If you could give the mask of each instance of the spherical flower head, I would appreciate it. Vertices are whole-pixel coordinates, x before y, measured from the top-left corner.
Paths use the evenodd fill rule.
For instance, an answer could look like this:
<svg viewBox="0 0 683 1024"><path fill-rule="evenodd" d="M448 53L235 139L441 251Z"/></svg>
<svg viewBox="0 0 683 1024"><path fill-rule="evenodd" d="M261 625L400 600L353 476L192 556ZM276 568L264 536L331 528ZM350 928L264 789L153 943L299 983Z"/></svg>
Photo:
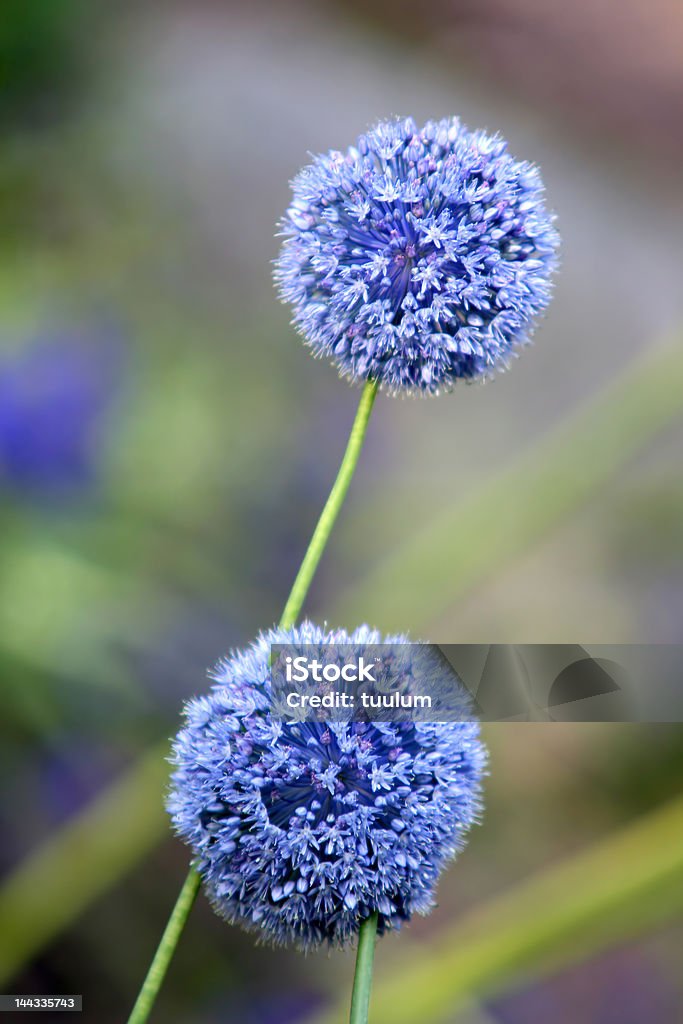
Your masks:
<svg viewBox="0 0 683 1024"><path fill-rule="evenodd" d="M376 379L390 393L406 391L436 393L459 379L478 379L505 365L517 347L527 342L535 320L549 302L559 239L543 200L544 188L537 168L510 156L503 138L468 130L455 118L426 123L420 130L412 119L380 123L346 151L319 155L292 182L294 199L281 225L285 236L275 273L282 299L293 306L295 324L315 355L329 357L346 377L358 380Z"/></svg>
<svg viewBox="0 0 683 1024"><path fill-rule="evenodd" d="M292 943L306 950L321 943L344 944L372 912L378 912L380 933L431 909L436 881L442 869L463 847L468 829L478 819L485 754L475 721L429 722L281 722L270 711L270 644L408 644L406 636L385 637L364 625L349 635L343 630L327 630L308 622L290 630L276 628L261 634L245 651L235 652L217 667L211 692L188 703L185 724L174 742L174 771L168 805L176 830L193 848L209 899L220 914L275 944ZM470 705L463 686L463 707Z"/></svg>

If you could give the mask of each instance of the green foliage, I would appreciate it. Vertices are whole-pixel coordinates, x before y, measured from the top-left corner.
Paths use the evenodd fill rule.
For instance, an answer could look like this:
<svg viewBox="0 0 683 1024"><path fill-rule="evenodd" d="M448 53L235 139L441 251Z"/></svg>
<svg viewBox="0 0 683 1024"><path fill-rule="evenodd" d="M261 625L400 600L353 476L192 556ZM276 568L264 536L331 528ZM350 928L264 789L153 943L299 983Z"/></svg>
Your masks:
<svg viewBox="0 0 683 1024"><path fill-rule="evenodd" d="M0 22L0 119L19 115L26 116L27 110L40 113L54 112L55 104L74 83L80 61L78 49L79 33L87 7L82 0L3 0Z"/></svg>
<svg viewBox="0 0 683 1024"><path fill-rule="evenodd" d="M78 915L112 885L116 883L158 843L166 828L166 818L162 805L162 795L168 773L165 757L167 749L165 744L151 749L122 777L102 793L94 803L56 832L21 863L1 884L0 892L0 984L10 978L46 944L70 925Z"/></svg>

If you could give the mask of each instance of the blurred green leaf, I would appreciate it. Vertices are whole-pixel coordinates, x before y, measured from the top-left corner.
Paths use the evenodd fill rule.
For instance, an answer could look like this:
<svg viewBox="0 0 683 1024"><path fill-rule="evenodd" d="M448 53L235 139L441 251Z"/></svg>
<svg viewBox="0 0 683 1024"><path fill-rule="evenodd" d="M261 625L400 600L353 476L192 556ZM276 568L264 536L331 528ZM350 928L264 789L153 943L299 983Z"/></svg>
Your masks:
<svg viewBox="0 0 683 1024"><path fill-rule="evenodd" d="M390 972L381 973L381 946L378 952L379 970L370 1009L370 1019L377 1024L426 1024L449 1018L474 997L488 996L514 983L528 983L532 978L586 958L600 950L625 941L679 914L683 908L683 796L678 798L577 855L473 909L429 946L405 945L399 957L392 958ZM346 1019L346 1006L339 1006L318 1024L339 1024Z"/></svg>
<svg viewBox="0 0 683 1024"><path fill-rule="evenodd" d="M5 535L0 550L0 656L7 656L34 669L87 686L111 688L123 696L139 696L122 649L134 647L140 638L168 620L175 609L172 598L151 580L127 571L125 565L107 565L46 534L21 529ZM2 679L0 691L8 684Z"/></svg>
<svg viewBox="0 0 683 1024"><path fill-rule="evenodd" d="M358 620L359 611L376 626L388 630L423 627L433 617L511 559L522 553L595 493L663 430L683 414L683 346L680 336L649 348L644 356L630 364L617 380L501 473L451 506L416 531L412 526L408 539L336 600L328 614L330 621L350 625Z"/></svg>
<svg viewBox="0 0 683 1024"><path fill-rule="evenodd" d="M34 955L73 921L91 903L118 881L156 845L166 832L168 823L162 804L162 793L170 770L165 758L168 748L166 743L153 748L120 779L103 792L96 801L57 831L23 861L14 872L0 883L0 983L14 975Z"/></svg>

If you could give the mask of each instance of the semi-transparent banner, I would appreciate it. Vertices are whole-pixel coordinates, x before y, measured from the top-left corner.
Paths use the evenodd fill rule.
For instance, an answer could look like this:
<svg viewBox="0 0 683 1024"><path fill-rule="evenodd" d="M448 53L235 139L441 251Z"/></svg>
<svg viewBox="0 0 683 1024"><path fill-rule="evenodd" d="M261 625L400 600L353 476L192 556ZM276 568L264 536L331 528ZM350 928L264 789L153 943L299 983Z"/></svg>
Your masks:
<svg viewBox="0 0 683 1024"><path fill-rule="evenodd" d="M328 721L459 721L475 718L488 721L637 722L683 722L683 645L565 645L551 644L491 645L467 644L301 644L273 645L271 651L272 714L283 722Z"/></svg>

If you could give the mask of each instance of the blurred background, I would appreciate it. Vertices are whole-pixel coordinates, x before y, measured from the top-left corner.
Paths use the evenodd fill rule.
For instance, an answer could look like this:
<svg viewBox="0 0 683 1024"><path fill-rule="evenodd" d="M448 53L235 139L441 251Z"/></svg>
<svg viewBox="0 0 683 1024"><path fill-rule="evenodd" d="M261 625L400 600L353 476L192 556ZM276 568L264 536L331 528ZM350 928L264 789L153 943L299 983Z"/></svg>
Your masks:
<svg viewBox="0 0 683 1024"><path fill-rule="evenodd" d="M533 0L364 0L161 3L3 0L0 26L0 990L19 993L83 993L85 1020L107 1024L125 1019L187 867L187 851L171 837L162 808L165 742L177 729L182 701L207 687L206 672L219 657L277 619L344 448L359 393L310 356L293 331L270 282L276 224L288 202L288 181L311 152L347 145L373 121L395 114L424 119L458 113L466 124L502 132L515 155L540 163L564 243L555 298L532 347L504 376L435 400L379 400L356 480L306 605L312 617L349 627L364 621L439 642L680 642L683 617L683 289L683 127L683 12L675 0L578 0L569 6ZM487 726L492 758L485 823L440 886L438 910L378 948L378 975L389 985L394 963L426 961L462 917L676 799L683 786L683 730L676 726L521 724ZM451 1002L439 1018L457 1024L669 1023L683 1016L680 952L683 927L668 896L657 913L629 911L610 941L577 943L541 972L527 963ZM353 956L272 952L216 919L200 897L154 1018L172 1023L297 1024L347 998Z"/></svg>

